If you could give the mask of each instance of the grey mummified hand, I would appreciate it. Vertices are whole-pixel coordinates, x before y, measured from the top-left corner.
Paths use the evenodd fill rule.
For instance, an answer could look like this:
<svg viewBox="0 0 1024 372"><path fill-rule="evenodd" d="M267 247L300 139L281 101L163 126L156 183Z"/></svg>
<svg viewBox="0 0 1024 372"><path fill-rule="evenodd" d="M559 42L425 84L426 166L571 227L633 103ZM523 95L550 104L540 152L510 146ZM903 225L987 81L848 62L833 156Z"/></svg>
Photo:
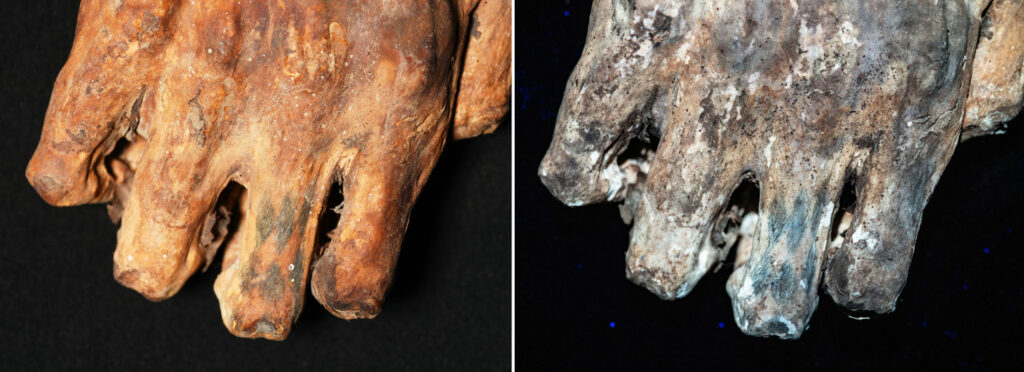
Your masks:
<svg viewBox="0 0 1024 372"><path fill-rule="evenodd" d="M921 1L898 5L888 1L638 1L599 0L594 3L586 47L566 87L553 139L538 173L554 197L571 206L610 201L621 202L624 220L633 223L626 270L628 278L666 300L684 297L707 271L717 268L735 245L736 264L727 284L736 323L747 335L799 338L818 303L819 285L840 305L851 310L884 313L892 311L905 282L922 213L929 196L960 139L995 132L1021 109L1023 47L1024 13L1021 1ZM854 195L853 203L840 204L843 194Z"/></svg>

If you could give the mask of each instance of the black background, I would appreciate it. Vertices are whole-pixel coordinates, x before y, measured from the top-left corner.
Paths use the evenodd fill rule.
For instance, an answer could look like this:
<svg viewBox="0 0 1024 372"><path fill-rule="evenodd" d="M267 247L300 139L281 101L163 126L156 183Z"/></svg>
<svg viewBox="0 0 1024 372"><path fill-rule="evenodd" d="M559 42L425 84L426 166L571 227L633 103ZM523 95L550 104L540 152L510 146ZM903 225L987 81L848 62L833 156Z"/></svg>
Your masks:
<svg viewBox="0 0 1024 372"><path fill-rule="evenodd" d="M4 1L0 35L3 66L0 88L3 92L0 182L2 193L0 215L0 370L61 370L159 369L196 370L257 369L292 370L296 368L365 370L508 369L511 364L511 226L511 129L507 120L495 134L464 141L450 142L414 208L391 292L378 319L346 322L330 315L309 295L304 310L286 342L234 338L223 326L212 286L220 267L219 259L206 273L196 274L174 298L156 304L117 284L112 277L112 257L117 228L111 224L102 205L58 209L45 204L24 179L24 169L37 143L53 83L70 50L77 11L77 1Z"/></svg>
<svg viewBox="0 0 1024 372"><path fill-rule="evenodd" d="M590 8L589 1L535 2L528 11L521 3L517 12L515 114L518 125L516 148L516 366L529 370L542 365L584 370L593 367L645 370L649 367L702 370L785 370L818 367L842 370L893 370L904 367L935 365L941 370L1022 369L1020 336L1024 325L1018 306L1024 306L1021 276L1024 196L1024 120L1016 119L1007 134L974 139L959 146L925 210L908 281L894 313L861 321L850 319L824 293L809 328L797 342L744 336L733 322L729 298L724 289L730 269L707 275L687 298L665 302L626 279L624 253L628 244L628 227L621 222L615 204L568 208L556 201L540 183L535 171L550 141L564 85L582 50Z"/></svg>

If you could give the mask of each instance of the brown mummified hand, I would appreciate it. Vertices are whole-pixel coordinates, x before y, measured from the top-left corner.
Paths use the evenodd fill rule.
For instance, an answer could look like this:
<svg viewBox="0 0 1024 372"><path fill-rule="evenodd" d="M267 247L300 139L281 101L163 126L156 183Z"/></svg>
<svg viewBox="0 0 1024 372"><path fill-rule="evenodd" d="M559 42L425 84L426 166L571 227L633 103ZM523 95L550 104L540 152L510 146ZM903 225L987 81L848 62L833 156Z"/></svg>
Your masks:
<svg viewBox="0 0 1024 372"><path fill-rule="evenodd" d="M284 339L301 311L308 275L314 296L332 313L344 319L376 317L390 283L410 211L448 136L465 138L493 131L508 110L510 89L510 3L504 0L434 0L391 2L306 0L283 2L254 1L84 0L81 5L73 49L55 84L40 142L25 174L45 201L60 206L107 202L112 220L121 222L114 259L114 278L150 299L159 301L174 295L197 269L208 266L220 247L224 248L222 270L214 284L225 326L237 336ZM329 193L340 182L345 202L331 240L321 249L315 238Z"/></svg>
<svg viewBox="0 0 1024 372"><path fill-rule="evenodd" d="M666 300L684 297L709 270L715 270L736 246L735 267L727 284L737 325L747 334L797 339L806 328L822 286L838 304L850 310L883 313L892 311L906 280L923 209L960 138L999 131L1000 124L1020 112L1024 79L1024 6L1017 0L840 1L748 0L724 1L682 0L596 0L593 7L586 47L566 87L552 143L539 169L540 178L556 198L571 206L608 201L621 203L624 220L633 223L625 273L633 281Z"/></svg>

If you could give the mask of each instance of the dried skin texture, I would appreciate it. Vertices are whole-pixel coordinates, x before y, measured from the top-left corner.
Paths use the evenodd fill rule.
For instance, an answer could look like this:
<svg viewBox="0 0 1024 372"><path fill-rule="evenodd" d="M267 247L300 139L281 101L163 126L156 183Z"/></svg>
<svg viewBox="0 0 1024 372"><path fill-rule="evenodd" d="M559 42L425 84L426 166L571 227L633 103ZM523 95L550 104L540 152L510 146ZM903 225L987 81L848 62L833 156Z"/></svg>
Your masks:
<svg viewBox="0 0 1024 372"><path fill-rule="evenodd" d="M1024 105L1024 0L993 0L984 14L973 70L962 139L968 139L975 136L1003 132L1005 123L1015 117Z"/></svg>
<svg viewBox="0 0 1024 372"><path fill-rule="evenodd" d="M116 280L155 301L171 297L200 266L208 266L222 244L224 264L215 286L225 326L237 336L285 339L302 307L308 275L314 296L334 315L347 319L376 317L390 283L411 207L443 148L454 115L456 94L469 125L462 138L495 127L506 109L509 86L485 74L508 70L507 51L477 51L509 47L499 34L483 39L469 35L470 19L486 30L508 29L507 1L457 1L373 2L313 0L281 2L245 1L82 1L74 46L54 88L41 139L25 175L47 202L60 206L110 202L111 219L121 221L113 270ZM327 199L332 184L341 183L345 202L330 242L317 242L316 236ZM475 68L472 78L459 80L464 54L475 55L488 69ZM461 98L464 94L483 95L488 99Z"/></svg>
<svg viewBox="0 0 1024 372"><path fill-rule="evenodd" d="M623 218L633 223L626 261L626 276L665 300L684 297L709 270L715 270L736 246L735 268L727 284L737 325L748 335L798 338L817 305L821 285L843 308L882 313L891 311L904 284L924 206L960 138L975 52L986 2L932 0L907 2L873 1L851 2L779 0L713 1L598 0L594 4L586 47L566 87L552 142L538 173L552 194L570 206L609 201L622 203Z"/></svg>
<svg viewBox="0 0 1024 372"><path fill-rule="evenodd" d="M469 31L470 36L462 74L454 125L454 135L456 139L472 137L485 133L492 133L508 110L510 104L511 68L511 7L506 5L508 1L496 0L480 0L477 10L473 13ZM501 23L487 20L506 20Z"/></svg>

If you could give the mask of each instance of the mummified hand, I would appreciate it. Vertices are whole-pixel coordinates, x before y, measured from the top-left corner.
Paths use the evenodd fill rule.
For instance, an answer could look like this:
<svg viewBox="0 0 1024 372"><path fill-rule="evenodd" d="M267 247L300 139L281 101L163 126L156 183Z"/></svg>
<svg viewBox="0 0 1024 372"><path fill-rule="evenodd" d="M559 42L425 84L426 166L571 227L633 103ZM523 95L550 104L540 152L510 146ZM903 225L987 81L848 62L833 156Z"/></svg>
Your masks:
<svg viewBox="0 0 1024 372"><path fill-rule="evenodd" d="M925 204L964 131L966 136L999 130L998 122L1012 118L1021 108L1024 19L1020 1L835 1L753 0L744 1L596 0L585 50L567 85L552 143L538 173L555 196L570 206L609 201L624 202L623 217L634 222L626 261L627 277L665 299L683 298L707 271L717 268L735 245L735 268L727 284L737 326L750 335L799 338L817 304L821 284L840 306L856 311L891 312L904 285Z"/></svg>
<svg viewBox="0 0 1024 372"><path fill-rule="evenodd" d="M155 301L173 296L197 269L209 264L223 242L223 270L214 284L225 326L237 336L284 339L300 312L309 273L314 296L334 315L347 319L375 317L390 283L412 205L443 147L453 119L456 139L492 131L508 109L510 49L510 5L504 0L453 0L382 2L312 0L280 2L259 1L85 0L81 5L73 50L55 85L40 143L25 173L45 201L58 206L111 202L111 218L121 221L113 270L116 280ZM319 248L315 237L321 215L330 207L324 202L333 183L341 183L345 202L329 243Z"/></svg>

